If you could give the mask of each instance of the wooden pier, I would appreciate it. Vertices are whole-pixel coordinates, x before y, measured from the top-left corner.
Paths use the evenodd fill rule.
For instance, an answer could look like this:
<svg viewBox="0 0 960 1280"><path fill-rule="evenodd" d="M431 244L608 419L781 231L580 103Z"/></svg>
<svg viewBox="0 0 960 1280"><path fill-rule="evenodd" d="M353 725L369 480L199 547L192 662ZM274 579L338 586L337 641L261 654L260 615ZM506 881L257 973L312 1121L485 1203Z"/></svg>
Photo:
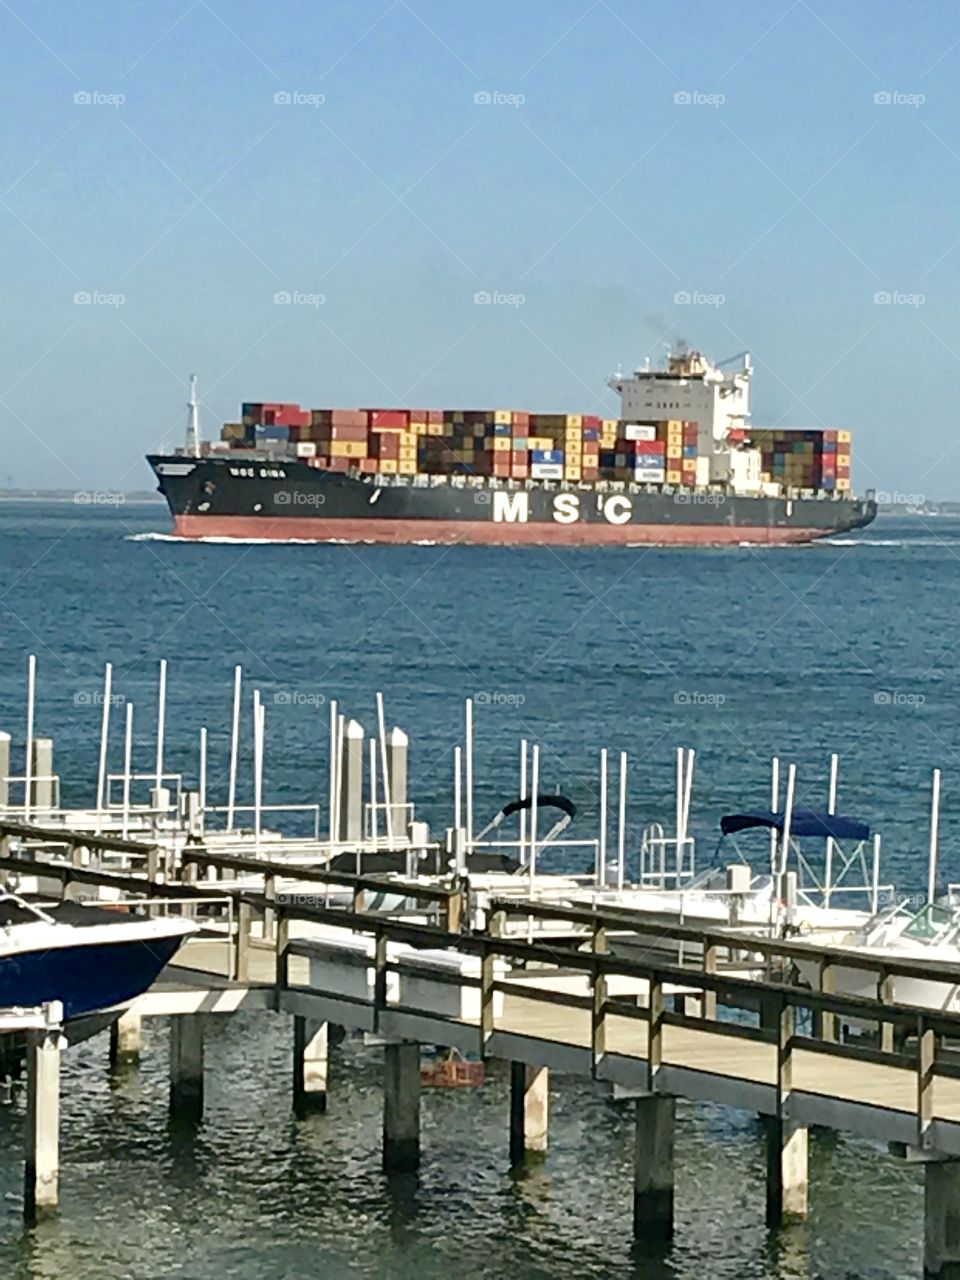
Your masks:
<svg viewBox="0 0 960 1280"><path fill-rule="evenodd" d="M106 885L153 910L191 912L203 925L152 990L135 1003L115 1031L112 1052L135 1056L142 1017L171 1016L171 1107L193 1120L203 1113L203 1020L246 1007L293 1016L293 1106L298 1113L327 1105L327 1027L371 1033L384 1045L383 1162L388 1169L415 1169L420 1157L420 1044L438 1045L513 1064L505 1151L515 1163L547 1147L549 1072L576 1074L634 1098L635 1151L634 1230L643 1238L670 1238L674 1214L673 1137L676 1099L716 1103L761 1114L767 1133L767 1220L773 1225L806 1215L808 1202L807 1135L811 1125L843 1130L895 1145L926 1166L926 1274L960 1275L960 1055L949 1046L960 1039L960 1016L894 1002L896 980L920 977L960 985L960 967L876 959L805 943L654 924L627 910L596 911L534 901L495 902L484 931L463 930L465 886L337 874L203 852L184 871L189 883L175 884L29 857L0 856L0 870L45 875L63 884ZM37 1029L46 1056L30 1099L30 1133L45 1134L44 1196L50 1201L50 1133L55 1117L55 1072L46 1057L59 1054L57 1037ZM743 976L745 951L783 976L796 960L815 958L821 990ZM866 970L875 984L874 999L833 994L833 975L840 965ZM369 904L387 888L404 901L403 910L388 914ZM690 965L655 958L670 941L684 941ZM35 1205L41 1179L28 1166L28 1204ZM616 953L623 941L651 956L638 961ZM324 905L326 895L347 890L349 905ZM263 889L248 888L252 862Z"/></svg>

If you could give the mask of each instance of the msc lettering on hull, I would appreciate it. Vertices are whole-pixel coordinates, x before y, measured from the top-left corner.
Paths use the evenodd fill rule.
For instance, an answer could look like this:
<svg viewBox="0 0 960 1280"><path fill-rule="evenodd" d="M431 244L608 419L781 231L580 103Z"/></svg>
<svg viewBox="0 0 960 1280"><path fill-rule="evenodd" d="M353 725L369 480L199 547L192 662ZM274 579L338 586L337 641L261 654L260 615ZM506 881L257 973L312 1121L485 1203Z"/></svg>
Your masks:
<svg viewBox="0 0 960 1280"><path fill-rule="evenodd" d="M528 492L509 493L495 490L492 495L492 516L495 523L528 523L530 516ZM570 492L560 492L553 497L551 513L553 521L562 524L573 524L582 519L580 495ZM600 512L607 523L618 525L627 523L632 519L633 509L631 501L623 495L613 495L606 498L600 506Z"/></svg>

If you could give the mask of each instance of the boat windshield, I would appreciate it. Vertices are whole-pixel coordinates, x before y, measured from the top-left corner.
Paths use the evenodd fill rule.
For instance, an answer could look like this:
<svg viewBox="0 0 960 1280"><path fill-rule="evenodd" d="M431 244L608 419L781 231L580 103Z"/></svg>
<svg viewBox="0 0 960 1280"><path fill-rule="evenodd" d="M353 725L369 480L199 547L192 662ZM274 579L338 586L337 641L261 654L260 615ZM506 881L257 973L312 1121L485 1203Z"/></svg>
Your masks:
<svg viewBox="0 0 960 1280"><path fill-rule="evenodd" d="M944 934L951 926L957 927L958 921L956 913L945 908L931 904L927 904L917 912L902 932L902 936L925 942L941 941Z"/></svg>

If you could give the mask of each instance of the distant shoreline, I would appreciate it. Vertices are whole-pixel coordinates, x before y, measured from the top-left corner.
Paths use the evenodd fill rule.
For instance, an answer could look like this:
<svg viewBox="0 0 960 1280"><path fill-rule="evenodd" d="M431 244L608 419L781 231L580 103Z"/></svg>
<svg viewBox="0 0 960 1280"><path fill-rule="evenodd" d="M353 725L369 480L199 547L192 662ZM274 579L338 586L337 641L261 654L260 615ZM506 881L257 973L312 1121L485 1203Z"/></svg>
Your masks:
<svg viewBox="0 0 960 1280"><path fill-rule="evenodd" d="M99 492L105 495L117 491L74 490L0 490L0 502L37 502L56 503L100 509L126 505L166 505L164 499L158 495L143 491L119 494L111 501L104 497L97 500L88 500L78 499L77 492L92 495Z"/></svg>

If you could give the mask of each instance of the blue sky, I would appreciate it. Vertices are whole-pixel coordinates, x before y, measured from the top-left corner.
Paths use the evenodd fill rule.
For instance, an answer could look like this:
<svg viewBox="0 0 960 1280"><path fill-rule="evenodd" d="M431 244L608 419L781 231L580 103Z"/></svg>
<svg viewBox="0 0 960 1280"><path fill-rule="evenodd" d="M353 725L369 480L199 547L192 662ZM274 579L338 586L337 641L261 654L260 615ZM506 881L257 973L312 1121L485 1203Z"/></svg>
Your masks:
<svg viewBox="0 0 960 1280"><path fill-rule="evenodd" d="M181 439L186 374L200 374L204 430L215 433L243 399L293 399L309 405L451 405L615 412L604 378L681 336L719 359L750 347L757 365L753 417L758 424L847 426L855 431L855 486L960 497L956 389L960 376L960 111L955 87L960 59L960 11L946 4L880 0L640 4L617 0L536 0L478 5L412 0L256 4L243 0L69 4L54 0L6 0L0 7L0 217L6 298L0 319L0 484L148 488L145 451ZM477 292L502 299L478 306Z"/></svg>

